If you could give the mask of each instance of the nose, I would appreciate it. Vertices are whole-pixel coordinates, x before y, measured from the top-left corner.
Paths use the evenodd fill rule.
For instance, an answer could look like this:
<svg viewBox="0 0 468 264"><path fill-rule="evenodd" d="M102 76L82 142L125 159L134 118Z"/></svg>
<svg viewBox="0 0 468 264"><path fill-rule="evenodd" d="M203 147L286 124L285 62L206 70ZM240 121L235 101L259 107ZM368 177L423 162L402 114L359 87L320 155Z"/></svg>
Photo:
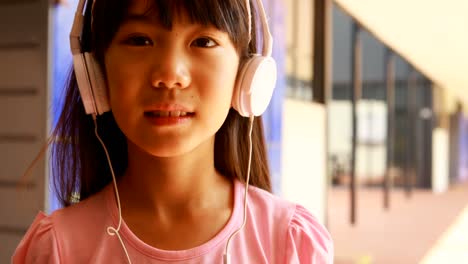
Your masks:
<svg viewBox="0 0 468 264"><path fill-rule="evenodd" d="M188 57L181 52L175 50L165 49L164 51L158 52L158 54L154 61L155 61L154 66L151 77L151 82L153 87L163 87L171 89L174 88L178 88L180 89L188 87L191 81L189 66L190 61Z"/></svg>

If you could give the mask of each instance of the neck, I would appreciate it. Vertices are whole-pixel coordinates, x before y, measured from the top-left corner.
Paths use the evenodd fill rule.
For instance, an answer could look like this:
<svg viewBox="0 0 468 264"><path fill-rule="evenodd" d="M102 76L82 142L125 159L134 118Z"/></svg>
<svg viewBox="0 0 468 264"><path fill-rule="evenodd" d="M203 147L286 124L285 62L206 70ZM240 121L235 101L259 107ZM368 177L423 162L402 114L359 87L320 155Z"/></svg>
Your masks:
<svg viewBox="0 0 468 264"><path fill-rule="evenodd" d="M208 142L202 148L180 156L167 158L154 157L129 143L128 152L128 169L118 184L124 211L133 210L139 210L160 215L169 215L173 212L190 211L223 206L229 200L231 184L229 180L216 171L214 164L214 142Z"/></svg>

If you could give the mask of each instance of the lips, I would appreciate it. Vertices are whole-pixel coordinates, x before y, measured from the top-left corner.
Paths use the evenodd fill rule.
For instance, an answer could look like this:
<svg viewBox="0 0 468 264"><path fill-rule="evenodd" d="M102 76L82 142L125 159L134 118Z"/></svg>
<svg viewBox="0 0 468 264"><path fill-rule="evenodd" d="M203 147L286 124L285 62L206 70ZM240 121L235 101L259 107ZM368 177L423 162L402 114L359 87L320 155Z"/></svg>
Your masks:
<svg viewBox="0 0 468 264"><path fill-rule="evenodd" d="M171 113L175 113L179 112L184 113L188 113L193 112L190 107L185 106L185 105L173 102L166 102L164 103L154 103L150 105L147 105L144 109L145 112L151 112L158 113L160 112L164 114L167 112Z"/></svg>
<svg viewBox="0 0 468 264"><path fill-rule="evenodd" d="M165 111L158 110L154 111L149 111L145 112L145 115L149 117L156 117L154 118L161 117L184 117L189 115L193 115L193 113L182 111Z"/></svg>
<svg viewBox="0 0 468 264"><path fill-rule="evenodd" d="M164 126L182 124L190 120L194 116L195 112L190 112L187 108L176 105L158 105L160 106L155 106L150 109L146 110L144 113L145 118L149 121L154 125L160 126Z"/></svg>

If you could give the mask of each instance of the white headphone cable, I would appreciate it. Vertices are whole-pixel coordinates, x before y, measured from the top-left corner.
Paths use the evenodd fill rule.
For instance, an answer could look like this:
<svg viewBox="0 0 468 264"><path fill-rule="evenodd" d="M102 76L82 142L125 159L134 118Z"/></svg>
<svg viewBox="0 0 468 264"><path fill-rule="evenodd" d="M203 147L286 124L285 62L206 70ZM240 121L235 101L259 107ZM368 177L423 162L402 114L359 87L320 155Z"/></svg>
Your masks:
<svg viewBox="0 0 468 264"><path fill-rule="evenodd" d="M223 264L230 264L229 246L232 239L237 234L242 230L246 223L247 219L247 207L248 191L250 175L252 154L252 132L253 128L254 116L250 116L249 121L249 152L247 172L247 176L245 185L244 202L243 224L234 232L229 237L225 248L225 252L223 256ZM95 128L95 134L102 146L105 152L111 172L113 180L114 189L116 194L118 210L119 214L119 222L117 228L110 226L107 229L107 233L112 236L116 234L118 238L126 255L129 264L132 263L127 250L119 233L121 227L122 221L121 206L119 194L117 186L116 179L110 158L106 147L104 143L100 137L98 133L96 118L96 115L92 115Z"/></svg>
<svg viewBox="0 0 468 264"><path fill-rule="evenodd" d="M120 227L121 229L122 219L121 206L119 194L117 186L116 178L114 172L110 157L108 153L107 149L104 143L100 137L98 133L98 131L96 119L96 115L94 114L92 115L95 128L95 134L102 146L105 152L113 180L113 183L116 196L119 215L119 222L117 228L110 226L107 227L107 233L112 236L116 234L123 248L127 258L129 264L131 264L132 263L127 250L119 233Z"/></svg>
<svg viewBox="0 0 468 264"><path fill-rule="evenodd" d="M235 231L232 233L228 239L223 257L223 263L226 264L230 264L229 246L231 241L233 237L239 233L244 227L247 221L247 207L248 191L250 175L251 168L252 152L252 136L254 117L252 114L249 118L249 150L248 163L246 180L245 184L244 203L243 221L241 226Z"/></svg>

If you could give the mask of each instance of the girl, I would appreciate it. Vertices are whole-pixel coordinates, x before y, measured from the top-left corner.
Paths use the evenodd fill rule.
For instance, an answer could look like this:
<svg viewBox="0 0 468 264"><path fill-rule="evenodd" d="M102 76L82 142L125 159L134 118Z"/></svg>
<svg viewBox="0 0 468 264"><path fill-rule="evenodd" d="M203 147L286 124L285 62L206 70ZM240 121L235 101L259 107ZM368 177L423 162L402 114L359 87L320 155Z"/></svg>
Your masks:
<svg viewBox="0 0 468 264"><path fill-rule="evenodd" d="M71 38L80 30L81 47L72 41L74 65L65 101L65 106L53 135L54 182L60 200L64 207L48 216L42 213L37 216L12 258L13 263L223 263L333 263L333 248L329 234L310 213L300 206L280 199L270 194L270 184L261 119L252 117L263 112L271 95L268 86L274 87L274 64L269 56L271 49L266 19L262 15L264 56L251 58L256 51L255 17L250 15L251 10L264 15L260 0L255 4L247 0L96 0L92 3L80 2ZM80 9L84 6L86 10L83 27ZM243 84L249 78L252 84Z"/></svg>

